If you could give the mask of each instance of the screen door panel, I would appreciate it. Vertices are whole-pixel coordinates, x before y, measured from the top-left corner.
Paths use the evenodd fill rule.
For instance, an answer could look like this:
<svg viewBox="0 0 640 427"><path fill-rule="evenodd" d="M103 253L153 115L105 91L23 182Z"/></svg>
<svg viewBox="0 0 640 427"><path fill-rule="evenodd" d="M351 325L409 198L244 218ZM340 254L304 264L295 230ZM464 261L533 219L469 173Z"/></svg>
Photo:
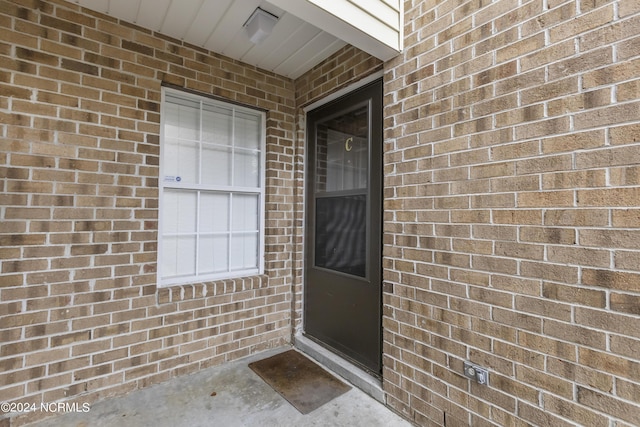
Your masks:
<svg viewBox="0 0 640 427"><path fill-rule="evenodd" d="M305 334L376 375L381 375L381 215L382 87L380 82L376 82L308 114L308 157L305 264Z"/></svg>

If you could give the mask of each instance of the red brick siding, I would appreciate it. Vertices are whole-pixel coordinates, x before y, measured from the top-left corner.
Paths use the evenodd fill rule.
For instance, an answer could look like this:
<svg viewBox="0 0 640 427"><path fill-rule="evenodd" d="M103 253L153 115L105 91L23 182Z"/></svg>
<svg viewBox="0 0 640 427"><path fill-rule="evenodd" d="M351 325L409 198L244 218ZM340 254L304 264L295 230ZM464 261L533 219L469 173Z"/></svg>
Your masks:
<svg viewBox="0 0 640 427"><path fill-rule="evenodd" d="M123 393L290 341L294 188L295 91L293 81L62 1L1 1L0 6L0 349L0 395L3 401L50 402L66 399L88 401ZM158 289L156 282L160 97L163 83L267 110L266 264L263 276ZM32 415L14 418L13 426L33 419Z"/></svg>
<svg viewBox="0 0 640 427"><path fill-rule="evenodd" d="M640 308L640 183L637 172L640 159L640 5L634 1L523 1L475 2L405 1L405 52L385 65L386 116L384 278L390 291L384 296L384 384L390 406L422 426L552 425L626 426L640 423ZM479 386L462 375L463 360L470 360L490 369L490 386Z"/></svg>

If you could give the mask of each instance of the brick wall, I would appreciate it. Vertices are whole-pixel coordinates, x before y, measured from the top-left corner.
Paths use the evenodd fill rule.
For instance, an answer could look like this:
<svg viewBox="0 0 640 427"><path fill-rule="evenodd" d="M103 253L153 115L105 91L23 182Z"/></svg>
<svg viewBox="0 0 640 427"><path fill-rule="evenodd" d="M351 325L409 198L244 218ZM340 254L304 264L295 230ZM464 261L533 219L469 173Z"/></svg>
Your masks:
<svg viewBox="0 0 640 427"><path fill-rule="evenodd" d="M348 46L295 82L62 1L0 0L0 398L23 402L88 401L116 395L287 342L293 329L299 331L302 315L305 124L303 107L382 68L382 63ZM636 1L521 1L477 2L405 1L405 53L385 65L384 385L389 406L420 425L633 426L640 420L640 157L640 7ZM158 289L155 282L160 87L165 83L267 109L267 189L266 268L264 276ZM471 360L490 369L490 386L479 386L462 376L462 361ZM13 418L15 426L33 418ZM10 421L0 413L1 427Z"/></svg>
<svg viewBox="0 0 640 427"><path fill-rule="evenodd" d="M434 1L406 0L405 5L405 52L385 66L386 117L384 279L388 283L384 301L384 384L390 406L422 426L508 426L628 426L640 424L640 90L640 3L636 1ZM461 375L465 359L490 369L490 384L482 387Z"/></svg>
<svg viewBox="0 0 640 427"><path fill-rule="evenodd" d="M290 80L61 1L0 0L0 304L0 400L39 403L70 399L84 402L115 395L290 341L293 228L295 104L294 84ZM156 284L160 94L163 82L267 110L266 264L264 276L159 289ZM13 426L31 420L30 416L13 418ZM0 425L8 425L7 414L0 414Z"/></svg>

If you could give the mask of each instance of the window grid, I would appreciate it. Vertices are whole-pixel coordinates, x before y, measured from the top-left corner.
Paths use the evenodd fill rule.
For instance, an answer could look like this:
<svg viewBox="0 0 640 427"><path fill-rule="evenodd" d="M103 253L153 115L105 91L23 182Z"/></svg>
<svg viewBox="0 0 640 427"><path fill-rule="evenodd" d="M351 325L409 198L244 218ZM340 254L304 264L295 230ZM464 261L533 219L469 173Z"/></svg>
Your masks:
<svg viewBox="0 0 640 427"><path fill-rule="evenodd" d="M232 243L233 235L232 237L233 225L233 192L229 196L229 202L228 206L229 210L229 214L227 220L228 224L227 229L229 233L227 240L227 254L232 254ZM231 167L230 176L232 185L235 184L235 151L233 148L231 151ZM232 112L232 123L234 123L231 129L231 136L232 146L235 146L235 109ZM230 272L231 270L231 256L227 256L227 267Z"/></svg>
<svg viewBox="0 0 640 427"><path fill-rule="evenodd" d="M198 144L196 164L197 170L197 183L187 184L176 181L166 183L162 163L161 167L161 202L160 233L161 239L174 237L178 239L183 236L194 238L195 252L193 270L194 274L182 275L179 269L175 269L173 277L162 273L162 260L163 242L159 242L159 253L158 268L159 282L163 285L182 283L193 281L222 279L247 274L257 274L262 273L263 262L264 216L263 202L264 198L264 114L254 111L250 112L257 118L258 130L258 148L247 147L237 140L237 126L244 125L237 121L238 117L237 112L241 109L247 114L250 110L235 106L212 101L210 105L230 110L231 132L228 146L214 141L204 141L205 101L201 99L198 102L198 135L193 141L178 135L174 140ZM165 232L162 222L163 198L167 190L176 190L182 192L194 191L196 196L195 209L195 230L191 232L182 232L177 229L173 232ZM228 185L204 183L204 158L203 151L205 146L214 147L230 151ZM226 196L226 231L205 231L202 224L204 220L203 203L204 194L221 194ZM258 187L236 187L236 163L238 151L255 155L258 160ZM234 200L242 194L255 196L257 215L254 226L249 230L245 225L242 229L234 230ZM213 238L212 244L215 249L215 236L223 236L226 240L225 271L218 271L216 260L211 261L211 265L207 269L208 273L201 272L206 269L201 263L203 240L209 237ZM257 241L254 266L246 268L246 242L237 240L248 236ZM175 92L167 90L172 98L193 101L193 97L186 95L182 96ZM233 255L234 245L242 247L238 262L234 263ZM161 153L164 153L165 118L163 117L163 136ZM180 262L180 254L176 249L174 259L175 266ZM177 240L176 248L181 244ZM248 184L244 179L243 185Z"/></svg>

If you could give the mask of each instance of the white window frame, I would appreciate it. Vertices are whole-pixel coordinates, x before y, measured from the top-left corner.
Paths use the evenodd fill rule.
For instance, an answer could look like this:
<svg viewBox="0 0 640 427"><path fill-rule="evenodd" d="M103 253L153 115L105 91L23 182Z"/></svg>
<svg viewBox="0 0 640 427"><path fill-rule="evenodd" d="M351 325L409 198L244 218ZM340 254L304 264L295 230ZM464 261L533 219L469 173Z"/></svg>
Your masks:
<svg viewBox="0 0 640 427"><path fill-rule="evenodd" d="M198 283L264 274L265 206L266 157L266 115L264 111L242 106L234 103L222 101L208 97L162 86L161 97L160 126L160 134L159 190L157 254L157 281L159 288L174 285ZM258 241L257 268L231 269L231 251L228 252L227 271L207 274L198 274L198 248L200 221L196 217L196 246L195 251L196 274L163 278L163 271L163 209L164 195L166 189L190 191L208 191L229 194L250 194L258 196ZM165 179L164 163L165 141L166 97L167 93L187 100L199 102L200 107L199 132L200 137L198 146L200 151L198 161L202 159L202 108L204 103L233 110L233 118L236 112L242 112L260 116L259 167L259 188L196 184L189 184ZM230 221L233 214L233 204L230 198L229 211ZM230 228L228 232L230 236L234 233ZM199 196L196 208L198 211L199 201Z"/></svg>

